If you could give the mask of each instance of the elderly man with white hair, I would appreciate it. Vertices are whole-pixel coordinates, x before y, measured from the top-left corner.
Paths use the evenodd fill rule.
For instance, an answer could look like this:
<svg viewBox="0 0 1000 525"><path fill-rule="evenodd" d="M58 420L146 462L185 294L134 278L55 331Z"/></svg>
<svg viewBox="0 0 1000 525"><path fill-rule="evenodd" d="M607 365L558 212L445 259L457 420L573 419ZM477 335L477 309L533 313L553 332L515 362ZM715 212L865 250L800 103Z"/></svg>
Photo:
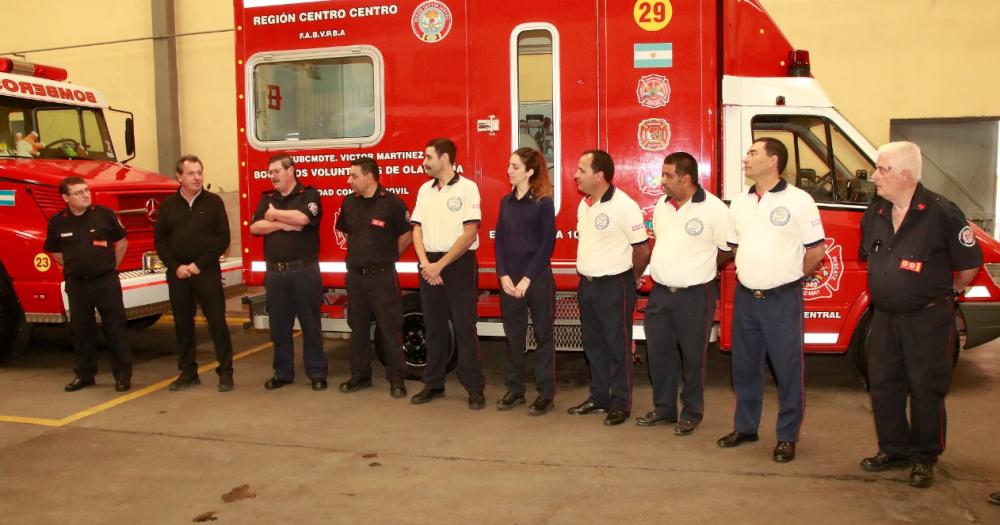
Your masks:
<svg viewBox="0 0 1000 525"><path fill-rule="evenodd" d="M859 257L868 262L868 286L873 307L868 362L869 385L879 449L876 455L861 460L862 469L871 472L911 466L909 484L919 488L930 487L934 478L934 465L945 446L946 420L944 399L949 389L957 334L954 321L955 301L977 273L982 263L982 255L973 230L960 209L947 199L921 185L921 151L914 143L894 141L879 148L873 180L878 195L863 217ZM909 421L906 413L908 396L910 407Z"/></svg>

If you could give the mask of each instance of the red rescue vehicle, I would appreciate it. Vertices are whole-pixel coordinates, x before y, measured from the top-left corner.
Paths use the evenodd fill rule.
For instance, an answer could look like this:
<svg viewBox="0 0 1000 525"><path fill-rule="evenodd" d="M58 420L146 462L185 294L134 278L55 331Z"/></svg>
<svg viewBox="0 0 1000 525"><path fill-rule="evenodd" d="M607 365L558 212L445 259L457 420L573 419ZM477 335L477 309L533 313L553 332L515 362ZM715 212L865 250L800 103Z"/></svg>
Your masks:
<svg viewBox="0 0 1000 525"><path fill-rule="evenodd" d="M615 185L637 200L649 217L661 192L658 179L665 154L684 150L698 158L702 184L727 201L747 188L740 162L755 137L772 136L787 144L791 158L783 177L815 197L828 235L823 266L805 282L805 343L808 352L838 354L852 350L863 369L869 306L864 265L857 260L860 216L873 196L873 146L836 110L810 71L808 52L794 49L757 0L520 1L454 0L237 0L235 5L239 159L241 163L241 213L245 226L262 192L272 189L266 172L268 156L286 150L295 158L299 178L323 194L321 267L328 289L324 330L349 333L344 316L345 242L334 230L335 213L350 190L346 182L350 160L363 155L375 157L383 169L382 184L413 206L419 185L427 180L420 163L425 143L435 136L451 137L458 144L457 170L480 185L483 215L479 252L479 334L502 336L492 238L501 196L510 190L505 169L511 150L529 144L544 152L554 175L558 236L553 263L557 281L557 348L579 348L580 337L575 302L576 206L580 198L573 177L578 157L584 150L600 146L616 159ZM983 269L967 290L960 312L968 348L1000 336L1000 245L982 230L974 228L985 257ZM424 356L415 257L411 252L397 265L406 294L404 338L407 363L418 368ZM264 272L262 242L243 229L243 262L248 284L262 284ZM735 273L732 267L723 272L719 320L721 348L729 349ZM265 297L249 298L256 327L266 328ZM635 338L644 339L641 321L636 321Z"/></svg>
<svg viewBox="0 0 1000 525"><path fill-rule="evenodd" d="M82 176L90 186L94 203L113 209L128 232L128 248L119 270L127 316L132 327L148 327L169 309L166 281L155 254L153 228L162 199L178 189L176 180L126 165L134 156L134 127L131 113L113 109L100 91L66 82L67 73L65 69L0 58L0 246L4 246L0 256L0 361L13 358L27 348L34 323L64 323L68 321L68 302L61 270L43 248L49 218L66 206L57 187L66 176ZM119 161L105 120L105 111L125 112L125 150L129 158ZM242 284L240 258L231 258L223 267L227 287Z"/></svg>

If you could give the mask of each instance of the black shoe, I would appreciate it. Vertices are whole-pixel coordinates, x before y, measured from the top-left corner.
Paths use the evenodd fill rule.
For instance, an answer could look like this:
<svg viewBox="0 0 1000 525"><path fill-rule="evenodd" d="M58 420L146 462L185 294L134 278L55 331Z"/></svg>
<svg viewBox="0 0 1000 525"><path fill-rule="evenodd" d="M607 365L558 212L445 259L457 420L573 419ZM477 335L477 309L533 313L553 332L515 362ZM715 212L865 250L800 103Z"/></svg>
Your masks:
<svg viewBox="0 0 1000 525"><path fill-rule="evenodd" d="M525 397L521 394L515 394L508 391L502 398L497 401L496 406L498 410L505 411L512 410L515 406L526 403Z"/></svg>
<svg viewBox="0 0 1000 525"><path fill-rule="evenodd" d="M339 385L339 391L343 393L351 393L362 389L372 387L372 382L371 378L360 378L352 376L349 380Z"/></svg>
<svg viewBox="0 0 1000 525"><path fill-rule="evenodd" d="M759 439L757 434L745 434L734 431L721 438L717 442L717 446L724 448L730 448L738 446L748 442L755 442Z"/></svg>
<svg viewBox="0 0 1000 525"><path fill-rule="evenodd" d="M391 385L390 390L390 394L392 398L403 398L407 396L407 390L405 386L401 383Z"/></svg>
<svg viewBox="0 0 1000 525"><path fill-rule="evenodd" d="M989 495L988 500L991 503L996 505L1000 505L1000 492L996 492Z"/></svg>
<svg viewBox="0 0 1000 525"><path fill-rule="evenodd" d="M293 383L293 380L287 380L275 375L270 379L265 382L264 388L268 390L274 390Z"/></svg>
<svg viewBox="0 0 1000 525"><path fill-rule="evenodd" d="M553 408L554 404L552 400L539 397L529 405L528 410L529 415L536 416L543 415Z"/></svg>
<svg viewBox="0 0 1000 525"><path fill-rule="evenodd" d="M426 387L410 398L411 404L424 404L429 402L435 398L444 396L445 392L445 388L428 388Z"/></svg>
<svg viewBox="0 0 1000 525"><path fill-rule="evenodd" d="M482 391L470 391L468 398L468 405L469 409L474 410L479 410L484 408L486 400L484 395Z"/></svg>
<svg viewBox="0 0 1000 525"><path fill-rule="evenodd" d="M81 389L86 387L95 385L95 381L93 377L88 378L78 377L77 377L69 383L64 386L64 390L67 392L73 392Z"/></svg>
<svg viewBox="0 0 1000 525"><path fill-rule="evenodd" d="M779 441L774 449L772 457L775 462L782 463L786 463L792 461L795 456L796 443L792 442Z"/></svg>
<svg viewBox="0 0 1000 525"><path fill-rule="evenodd" d="M862 469L869 472L879 472L894 468L904 468L908 467L912 464L908 458L893 457L881 451L874 456L865 458L859 463Z"/></svg>
<svg viewBox="0 0 1000 525"><path fill-rule="evenodd" d="M200 379L197 375L189 376L183 374L171 383L168 388L172 391L178 391L186 389L193 386L200 385Z"/></svg>
<svg viewBox="0 0 1000 525"><path fill-rule="evenodd" d="M218 388L217 388L219 392L227 392L232 391L234 387L234 383L232 375L220 375L219 379Z"/></svg>
<svg viewBox="0 0 1000 525"><path fill-rule="evenodd" d="M690 420L684 419L680 419L677 423L674 429L675 435L681 436L685 436L690 434L694 432L699 423Z"/></svg>
<svg viewBox="0 0 1000 525"><path fill-rule="evenodd" d="M125 392L131 389L131 383L130 378L120 378L116 380L114 390L117 392Z"/></svg>
<svg viewBox="0 0 1000 525"><path fill-rule="evenodd" d="M570 408L566 411L570 415L582 415L594 413L603 413L607 412L607 408L598 405L590 399L589 399L576 406Z"/></svg>
<svg viewBox="0 0 1000 525"><path fill-rule="evenodd" d="M933 485L934 478L934 465L931 463L922 463L918 461L915 461L910 472L909 483L912 487L919 488L927 488Z"/></svg>
<svg viewBox="0 0 1000 525"><path fill-rule="evenodd" d="M621 409L612 409L608 412L603 424L606 426L614 426L619 425L627 421L630 415L628 411Z"/></svg>
<svg viewBox="0 0 1000 525"><path fill-rule="evenodd" d="M676 423L676 418L668 418L660 415L655 411L651 411L644 416L640 416L635 419L637 426L652 426L661 423Z"/></svg>
<svg viewBox="0 0 1000 525"><path fill-rule="evenodd" d="M317 391L322 391L328 389L328 381L324 378L314 378L311 380L312 390Z"/></svg>

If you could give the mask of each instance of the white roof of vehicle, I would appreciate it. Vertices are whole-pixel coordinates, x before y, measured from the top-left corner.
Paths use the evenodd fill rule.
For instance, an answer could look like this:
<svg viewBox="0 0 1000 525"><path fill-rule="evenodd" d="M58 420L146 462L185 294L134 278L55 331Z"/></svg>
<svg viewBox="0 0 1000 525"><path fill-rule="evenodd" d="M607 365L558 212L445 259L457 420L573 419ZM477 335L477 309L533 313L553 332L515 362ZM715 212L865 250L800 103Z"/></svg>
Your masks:
<svg viewBox="0 0 1000 525"><path fill-rule="evenodd" d="M0 96L10 96L41 101L82 106L105 108L109 106L107 100L102 93L94 89L65 82L59 82L38 77L15 74L0 73Z"/></svg>

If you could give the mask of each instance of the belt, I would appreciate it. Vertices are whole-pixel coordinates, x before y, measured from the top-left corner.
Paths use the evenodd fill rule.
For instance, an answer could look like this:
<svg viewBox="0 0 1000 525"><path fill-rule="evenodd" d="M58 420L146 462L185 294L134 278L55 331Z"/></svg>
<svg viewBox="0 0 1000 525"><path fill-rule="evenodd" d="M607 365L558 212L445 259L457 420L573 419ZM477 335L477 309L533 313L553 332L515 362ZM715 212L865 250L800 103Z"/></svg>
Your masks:
<svg viewBox="0 0 1000 525"><path fill-rule="evenodd" d="M955 299L950 295L943 296L933 299L923 306L911 311L899 313L890 312L883 310L882 311L894 317L905 317L908 315L914 314L923 310L946 304L953 303Z"/></svg>
<svg viewBox="0 0 1000 525"><path fill-rule="evenodd" d="M113 273L118 273L113 269L94 275L76 275L68 277L68 280L85 281L95 281L102 278L109 276Z"/></svg>
<svg viewBox="0 0 1000 525"><path fill-rule="evenodd" d="M580 278L592 282L612 279L621 277L627 274L633 273L631 269L626 271L619 274L602 276L590 276L579 274Z"/></svg>
<svg viewBox="0 0 1000 525"><path fill-rule="evenodd" d="M352 273L357 273L363 275L367 275L380 273L395 269L395 265L392 263L381 263L377 264L358 266L348 266L348 271Z"/></svg>
<svg viewBox="0 0 1000 525"><path fill-rule="evenodd" d="M801 280L797 280L769 289L752 289L743 285L742 283L738 283L739 287L750 294L756 299L763 299L785 290L801 286Z"/></svg>
<svg viewBox="0 0 1000 525"><path fill-rule="evenodd" d="M267 271L281 273L285 273L294 270L299 269L313 265L317 263L317 259L310 258L308 259L302 259L290 261L268 262L266 264Z"/></svg>
<svg viewBox="0 0 1000 525"><path fill-rule="evenodd" d="M703 287L711 283L712 281L707 282L699 284L685 287L679 287L669 286L663 285L659 283L654 283L655 287L663 288L673 294L685 291L690 289Z"/></svg>

